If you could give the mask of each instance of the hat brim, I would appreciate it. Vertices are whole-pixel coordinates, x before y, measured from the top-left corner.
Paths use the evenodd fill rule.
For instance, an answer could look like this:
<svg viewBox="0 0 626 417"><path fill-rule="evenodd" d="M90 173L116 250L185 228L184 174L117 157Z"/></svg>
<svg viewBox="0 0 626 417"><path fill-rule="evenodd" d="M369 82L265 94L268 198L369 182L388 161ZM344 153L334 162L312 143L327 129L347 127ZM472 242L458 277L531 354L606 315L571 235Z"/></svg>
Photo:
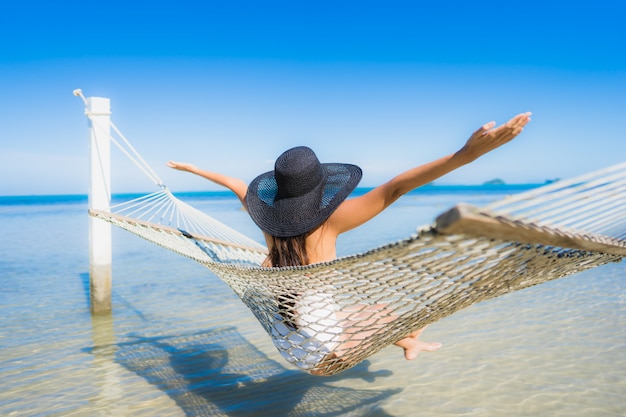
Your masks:
<svg viewBox="0 0 626 417"><path fill-rule="evenodd" d="M261 230L275 237L292 237L304 234L316 228L324 222L351 193L355 189L362 177L362 171L358 166L350 164L332 163L324 163L320 165L325 172L326 178L320 189L305 195L289 198L276 199L278 189L273 170L257 176L249 185L246 197L248 211L253 220Z"/></svg>

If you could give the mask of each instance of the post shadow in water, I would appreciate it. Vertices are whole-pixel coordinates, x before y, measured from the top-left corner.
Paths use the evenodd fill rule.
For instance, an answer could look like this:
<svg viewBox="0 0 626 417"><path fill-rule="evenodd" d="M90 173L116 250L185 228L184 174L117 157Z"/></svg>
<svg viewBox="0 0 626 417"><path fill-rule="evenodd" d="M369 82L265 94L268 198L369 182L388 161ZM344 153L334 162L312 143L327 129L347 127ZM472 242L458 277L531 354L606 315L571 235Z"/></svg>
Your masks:
<svg viewBox="0 0 626 417"><path fill-rule="evenodd" d="M83 286L83 288L86 298L87 308L91 307L90 306L90 276L88 272L84 272L79 274L79 277Z"/></svg>
<svg viewBox="0 0 626 417"><path fill-rule="evenodd" d="M368 361L335 377L322 378L312 376L300 371L287 369L265 355L240 335L234 327L223 327L192 334L147 338L138 338L136 342L123 343L116 345L115 362L140 376L172 398L187 416L299 416L303 415L338 416L346 414L389 416L379 407L382 401L401 391L401 389L373 390L361 390L331 386L328 382L338 379L366 377L372 383L377 377L390 376L390 372L369 372Z"/></svg>

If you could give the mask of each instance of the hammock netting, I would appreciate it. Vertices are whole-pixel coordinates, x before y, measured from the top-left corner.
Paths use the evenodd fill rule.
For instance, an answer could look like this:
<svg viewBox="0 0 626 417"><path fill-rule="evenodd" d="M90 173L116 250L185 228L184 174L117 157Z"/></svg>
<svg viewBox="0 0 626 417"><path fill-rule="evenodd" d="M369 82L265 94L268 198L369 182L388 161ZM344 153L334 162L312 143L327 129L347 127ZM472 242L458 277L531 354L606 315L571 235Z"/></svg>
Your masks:
<svg viewBox="0 0 626 417"><path fill-rule="evenodd" d="M432 225L419 228L412 237L365 252L324 263L300 267L270 268L260 266L267 254L264 246L226 226L177 198L164 185L155 193L112 207L110 212L91 210L90 214L206 266L227 284L251 310L269 335L282 356L300 369L316 375L332 375L356 365L364 359L426 325L437 321L475 303L612 262L619 262L626 254L626 162L622 164L566 181L558 181L480 208L460 204L438 217Z"/></svg>

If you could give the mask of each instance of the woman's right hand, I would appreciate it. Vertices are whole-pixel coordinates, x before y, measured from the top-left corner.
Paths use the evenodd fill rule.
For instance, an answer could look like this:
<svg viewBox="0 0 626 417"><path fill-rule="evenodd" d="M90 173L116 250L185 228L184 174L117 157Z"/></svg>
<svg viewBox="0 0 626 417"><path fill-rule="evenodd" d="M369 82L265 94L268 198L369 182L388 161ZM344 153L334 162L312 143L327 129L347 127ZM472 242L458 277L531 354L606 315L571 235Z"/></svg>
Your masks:
<svg viewBox="0 0 626 417"><path fill-rule="evenodd" d="M229 189L235 193L245 207L246 207L245 198L248 186L245 182L239 179L218 173L204 170L197 167L194 164L173 161L169 160L166 165L174 169L192 173Z"/></svg>
<svg viewBox="0 0 626 417"><path fill-rule="evenodd" d="M167 162L167 166L174 169L182 171L192 172L195 168L194 164L172 161L171 160Z"/></svg>

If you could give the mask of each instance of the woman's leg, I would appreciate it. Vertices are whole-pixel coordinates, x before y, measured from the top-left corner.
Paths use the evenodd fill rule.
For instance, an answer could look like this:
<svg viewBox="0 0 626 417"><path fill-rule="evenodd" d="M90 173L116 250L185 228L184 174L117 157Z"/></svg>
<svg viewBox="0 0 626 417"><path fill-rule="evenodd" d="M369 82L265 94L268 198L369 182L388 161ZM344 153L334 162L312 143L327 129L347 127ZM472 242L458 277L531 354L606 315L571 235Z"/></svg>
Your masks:
<svg viewBox="0 0 626 417"><path fill-rule="evenodd" d="M366 344L368 339L375 334L384 331L384 325L393 321L397 316L388 314L383 303L369 306L354 306L337 313L338 319L342 319L340 322L344 330L341 339L341 343L335 351L338 357L342 356L351 349L359 345ZM425 342L418 339L422 333L428 326L425 326L395 343L395 345L403 348L405 359L410 360L414 359L423 351L431 352L439 349L443 345L440 343Z"/></svg>
<svg viewBox="0 0 626 417"><path fill-rule="evenodd" d="M443 345L440 343L436 343L426 342L419 340L421 333L429 326L425 326L417 331L412 333L403 339L402 339L394 344L404 349L405 359L409 360L413 360L418 356L420 352L424 351L431 352L439 349Z"/></svg>

